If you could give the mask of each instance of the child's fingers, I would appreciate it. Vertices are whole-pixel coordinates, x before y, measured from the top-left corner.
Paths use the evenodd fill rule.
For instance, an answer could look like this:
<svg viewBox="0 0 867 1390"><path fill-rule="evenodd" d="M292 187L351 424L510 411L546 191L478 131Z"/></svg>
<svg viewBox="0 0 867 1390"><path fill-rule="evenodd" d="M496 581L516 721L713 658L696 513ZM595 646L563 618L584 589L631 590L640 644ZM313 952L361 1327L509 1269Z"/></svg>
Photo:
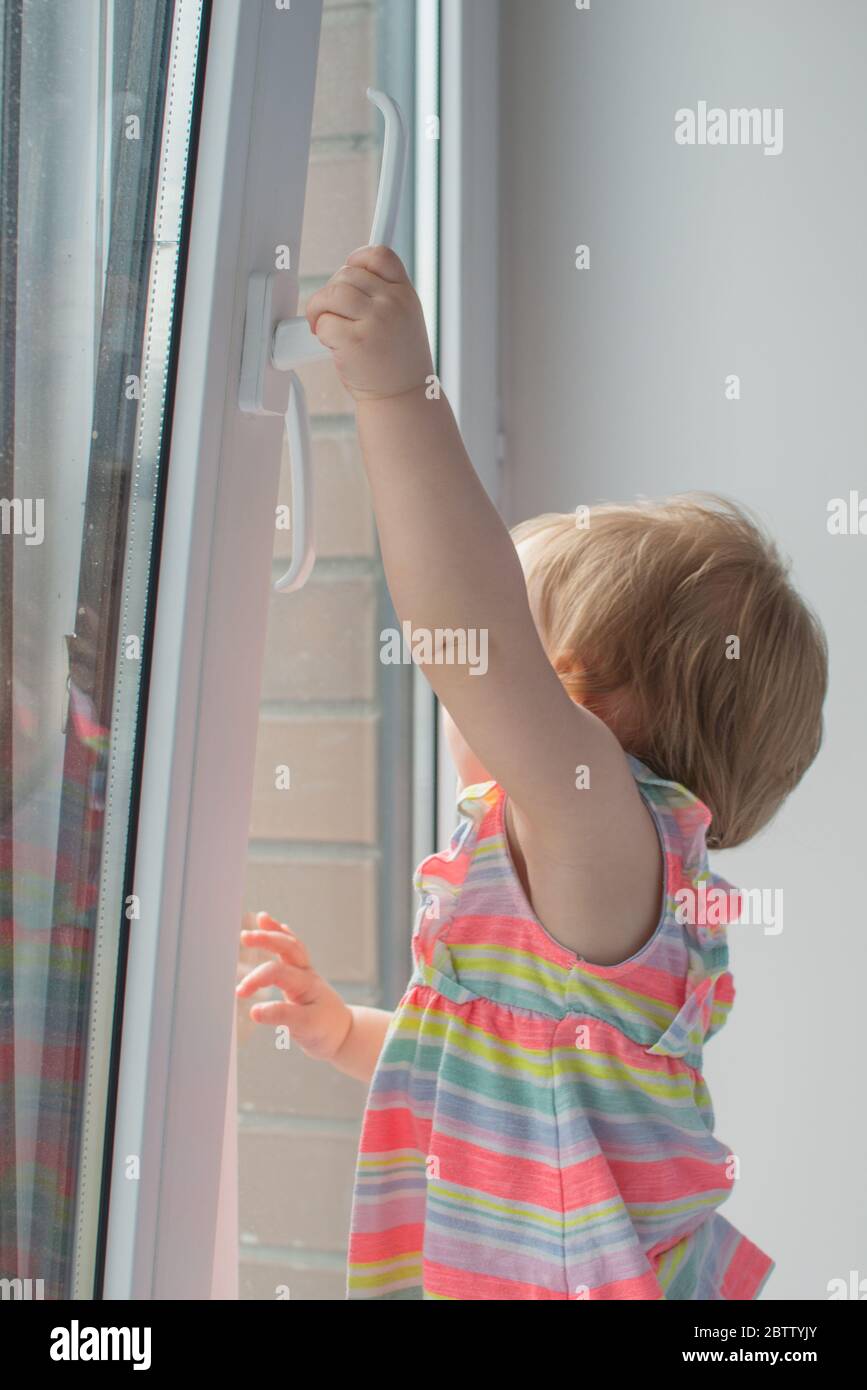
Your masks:
<svg viewBox="0 0 867 1390"><path fill-rule="evenodd" d="M333 314L352 321L357 321L370 311L371 297L350 283L334 278L325 286L313 294L307 304L305 312L310 327L315 332L318 319L325 314Z"/></svg>
<svg viewBox="0 0 867 1390"><path fill-rule="evenodd" d="M266 929L270 929L281 932L292 938L293 940L297 938L290 928L284 923L279 922L266 912L261 911L254 915L250 914L252 920L247 930Z"/></svg>
<svg viewBox="0 0 867 1390"><path fill-rule="evenodd" d="M272 951L287 963L304 968L309 967L310 963L306 947L298 940L276 931L265 931L247 930L241 932L241 940L243 948Z"/></svg>
<svg viewBox="0 0 867 1390"><path fill-rule="evenodd" d="M257 912L247 911L242 914L241 925L241 931L273 930L275 932L286 935L292 939L297 939L288 926L277 921L266 912L262 911Z"/></svg>
<svg viewBox="0 0 867 1390"><path fill-rule="evenodd" d="M265 911L260 911L255 914L247 914L243 920L242 930L253 931L265 930L275 932L293 941L301 941L287 924L278 921Z"/></svg>
<svg viewBox="0 0 867 1390"><path fill-rule="evenodd" d="M300 1006L282 1001L269 1001L252 1005L249 1011L250 1018L256 1023L269 1024L283 1024L291 1026L293 1019L297 1018L300 1010Z"/></svg>
<svg viewBox="0 0 867 1390"><path fill-rule="evenodd" d="M354 251L347 259L347 265L360 267L391 283L400 283L407 280L406 271L401 260L391 248L384 246L367 246Z"/></svg>
<svg viewBox="0 0 867 1390"><path fill-rule="evenodd" d="M278 987L294 1002L300 1003L310 1002L315 994L315 976L308 970L288 964L281 960L272 960L257 966L236 985L235 995L241 998L248 997L262 989Z"/></svg>
<svg viewBox="0 0 867 1390"><path fill-rule="evenodd" d="M354 339L350 336L357 332L354 322L340 315L326 312L319 315L313 330L315 335L322 344L332 350L338 350Z"/></svg>
<svg viewBox="0 0 867 1390"><path fill-rule="evenodd" d="M353 286L358 290L371 298L382 292L384 285L383 279L372 272L359 266L344 265L332 276L332 281L339 281Z"/></svg>

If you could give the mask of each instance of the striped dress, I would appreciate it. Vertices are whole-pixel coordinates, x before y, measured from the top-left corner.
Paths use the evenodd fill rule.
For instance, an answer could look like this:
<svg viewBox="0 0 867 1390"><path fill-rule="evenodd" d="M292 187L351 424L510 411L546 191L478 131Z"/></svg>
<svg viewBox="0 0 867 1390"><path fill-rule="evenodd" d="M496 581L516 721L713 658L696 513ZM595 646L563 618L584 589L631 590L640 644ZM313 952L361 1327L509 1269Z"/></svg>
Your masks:
<svg viewBox="0 0 867 1390"><path fill-rule="evenodd" d="M360 1141L352 1210L347 1297L351 1299L754 1299L773 1268L773 1262L717 1212L734 1185L734 1158L713 1132L713 1109L702 1073L702 1042L721 1027L733 1000L724 922L736 916L736 891L707 867L706 833L711 814L699 799L630 756L630 767L659 833L665 864L664 902L655 934L632 958L614 967L589 964L550 937L535 916L512 863L505 831L503 789L491 781L465 789L458 802L460 820L447 852L423 860L414 880L422 899L413 935L414 974L390 1024L370 1088Z"/></svg>

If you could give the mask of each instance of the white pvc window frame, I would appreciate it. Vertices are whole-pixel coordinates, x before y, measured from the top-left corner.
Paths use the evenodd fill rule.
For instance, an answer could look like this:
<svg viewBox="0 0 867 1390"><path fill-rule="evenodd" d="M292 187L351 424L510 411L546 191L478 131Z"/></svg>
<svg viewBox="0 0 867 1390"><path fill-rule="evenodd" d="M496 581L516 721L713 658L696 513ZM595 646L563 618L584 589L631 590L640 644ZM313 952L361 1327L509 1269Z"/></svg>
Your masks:
<svg viewBox="0 0 867 1390"><path fill-rule="evenodd" d="M282 419L242 415L236 402L248 274L274 267L276 247L288 244L297 263L307 172L322 0L280 8L271 0L220 0L212 6L188 258L160 564L134 877L142 915L132 929L124 1002L103 1293L113 1299L206 1299L215 1295L215 1253L229 1188L223 1168L231 1068L235 978L282 440Z"/></svg>
<svg viewBox="0 0 867 1390"><path fill-rule="evenodd" d="M101 1211L101 1186L110 1073L109 1047L115 1003L119 924L122 911L126 850L133 793L130 769L135 763L133 743L140 692L139 676L125 656L126 638L140 634L142 617L146 610L150 566L143 566L134 541L137 534L153 535L156 501L154 461L159 458L165 418L165 386L171 367L171 342L185 189L188 182L188 162L203 9L202 0L175 0L160 162L157 178L159 193L154 222L154 249L149 271L141 399L135 444L137 463L130 496L129 533L132 541L125 556L121 626L117 648L105 806L98 915L94 946L90 1012L76 1200L75 1255L72 1273L72 1297L89 1297L93 1288ZM108 4L100 16L107 72L110 80L114 7ZM104 159L104 202L110 209L108 159Z"/></svg>

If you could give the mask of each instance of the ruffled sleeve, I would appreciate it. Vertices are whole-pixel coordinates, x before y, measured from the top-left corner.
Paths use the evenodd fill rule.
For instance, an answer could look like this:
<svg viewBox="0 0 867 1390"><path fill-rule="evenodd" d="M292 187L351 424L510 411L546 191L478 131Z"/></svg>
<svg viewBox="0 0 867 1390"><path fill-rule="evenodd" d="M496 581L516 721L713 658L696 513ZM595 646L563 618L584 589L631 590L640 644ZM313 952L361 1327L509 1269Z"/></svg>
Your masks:
<svg viewBox="0 0 867 1390"><path fill-rule="evenodd" d="M438 941L445 927L453 918L472 859L479 829L498 796L498 786L493 780L464 788L457 795L458 823L451 836L448 850L427 856L418 866L414 876L414 886L420 899L413 936L413 953L418 964L435 965L439 963Z"/></svg>
<svg viewBox="0 0 867 1390"><path fill-rule="evenodd" d="M686 991L682 1006L655 1044L647 1050L652 1054L682 1058L689 1065L700 1070L703 1044L721 1028L734 1001L734 983L730 972L726 926L737 919L740 902L738 890L709 868L706 838L712 815L708 807L683 785L660 777L635 758L629 758L659 831L666 860L667 907L674 925L678 928L686 958Z"/></svg>

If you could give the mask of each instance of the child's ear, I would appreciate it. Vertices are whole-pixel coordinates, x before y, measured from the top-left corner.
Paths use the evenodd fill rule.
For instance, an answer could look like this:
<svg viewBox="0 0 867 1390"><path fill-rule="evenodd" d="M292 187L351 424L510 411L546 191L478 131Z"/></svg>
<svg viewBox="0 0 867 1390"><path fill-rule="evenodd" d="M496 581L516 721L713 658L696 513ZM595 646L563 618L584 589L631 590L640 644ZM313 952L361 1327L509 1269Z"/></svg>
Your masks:
<svg viewBox="0 0 867 1390"><path fill-rule="evenodd" d="M584 669L580 662L571 654L562 654L554 659L552 663L557 674L564 688L571 699L577 703L583 703L584 677Z"/></svg>

